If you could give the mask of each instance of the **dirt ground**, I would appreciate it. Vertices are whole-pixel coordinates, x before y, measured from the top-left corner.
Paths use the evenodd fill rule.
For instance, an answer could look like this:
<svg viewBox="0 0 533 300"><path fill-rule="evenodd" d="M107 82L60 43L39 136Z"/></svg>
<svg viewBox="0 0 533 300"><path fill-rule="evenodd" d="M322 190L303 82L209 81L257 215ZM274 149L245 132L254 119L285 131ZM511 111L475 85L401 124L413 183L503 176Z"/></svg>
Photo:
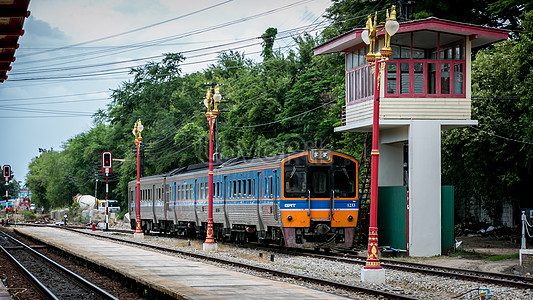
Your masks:
<svg viewBox="0 0 533 300"><path fill-rule="evenodd" d="M475 236L459 236L455 239L462 242L458 249L459 253L464 253L458 256L443 256L428 258L409 258L410 261L439 266L456 268L460 268L490 272L527 275L533 274L533 269L520 267L519 258L517 257L494 261L488 261L483 259L493 256L508 255L518 254L520 247L520 240L511 241L511 238L503 239L499 239L487 237Z"/></svg>

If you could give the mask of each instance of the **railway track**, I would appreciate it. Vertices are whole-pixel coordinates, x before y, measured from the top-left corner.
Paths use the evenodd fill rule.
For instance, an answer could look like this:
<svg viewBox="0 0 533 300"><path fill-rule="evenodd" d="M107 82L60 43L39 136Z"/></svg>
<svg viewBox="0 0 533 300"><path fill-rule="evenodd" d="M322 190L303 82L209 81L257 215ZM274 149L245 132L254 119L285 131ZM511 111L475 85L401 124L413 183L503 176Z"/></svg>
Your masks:
<svg viewBox="0 0 533 300"><path fill-rule="evenodd" d="M424 264L391 260L384 259L380 259L381 266L387 269L420 273L434 276L438 276L484 283L528 289L533 289L533 277L524 276L509 274L503 274L455 268L433 266ZM366 258L357 255L342 253L319 254L314 252L294 252L295 254L300 255L319 258L353 264L362 265L366 265Z"/></svg>
<svg viewBox="0 0 533 300"><path fill-rule="evenodd" d="M508 286L523 289L533 289L533 277L508 274L504 274L478 271L454 268L440 267L416 263L391 260L381 259L381 265L386 269L437 276L487 284L494 284L502 286ZM264 247L265 251L272 251L292 255L306 256L318 258L350 264L363 265L366 263L366 258L348 253L334 251L326 254L313 251L301 251L283 250L276 247ZM105 237L118 240L124 242L136 244L157 249L163 251L168 251L188 255L192 255L187 252L157 246L153 246L142 243L109 237ZM297 276L286 275L285 277L295 278L300 280L304 279ZM208 259L202 255L198 255L197 258ZM254 244L253 249L263 248ZM308 282L316 282L312 278L308 278ZM250 266L241 266L245 268L254 269ZM78 231L87 234L92 234L86 231ZM236 265L238 263L231 262L226 263ZM122 234L129 231L121 230ZM269 272L267 269L262 271ZM198 254L191 254L195 256ZM274 271L269 273L275 273Z"/></svg>
<svg viewBox="0 0 533 300"><path fill-rule="evenodd" d="M93 299L97 300L102 299L118 299L76 274L65 268L28 246L4 232L0 231L0 248L13 263L17 268L21 270L30 281L40 292L43 297L49 299Z"/></svg>
<svg viewBox="0 0 533 300"><path fill-rule="evenodd" d="M367 295L372 295L384 297L387 299L417 299L410 296L360 286L347 284L342 283L309 276L305 276L250 264L223 259L207 255L174 249L162 246L148 244L136 241L109 236L105 236L94 234L85 230L79 230L79 228L60 227L62 228L80 233L108 239L123 243L131 244L137 246L146 247L163 252L183 255L230 266L242 268L283 278L289 278L299 281L303 281L315 284L332 287L352 292L361 293Z"/></svg>

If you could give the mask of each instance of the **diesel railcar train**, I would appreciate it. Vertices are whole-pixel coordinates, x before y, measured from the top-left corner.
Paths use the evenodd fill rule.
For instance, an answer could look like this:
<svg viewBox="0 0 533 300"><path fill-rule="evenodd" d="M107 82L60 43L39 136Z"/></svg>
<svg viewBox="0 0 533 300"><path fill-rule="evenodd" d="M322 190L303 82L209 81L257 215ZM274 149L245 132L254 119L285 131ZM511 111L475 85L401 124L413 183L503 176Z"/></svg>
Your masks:
<svg viewBox="0 0 533 300"><path fill-rule="evenodd" d="M359 206L358 191L358 162L351 156L323 149L315 149L296 153L257 158L245 157L229 159L214 164L213 203L214 232L216 240L243 242L275 243L290 248L303 248L326 249L334 247L348 248L353 246ZM167 174L144 177L140 179L140 204L141 226L144 232L157 231L175 234L184 237L205 235L208 215L208 164L199 164L175 170ZM136 225L136 180L129 182L128 191L128 201L132 230Z"/></svg>

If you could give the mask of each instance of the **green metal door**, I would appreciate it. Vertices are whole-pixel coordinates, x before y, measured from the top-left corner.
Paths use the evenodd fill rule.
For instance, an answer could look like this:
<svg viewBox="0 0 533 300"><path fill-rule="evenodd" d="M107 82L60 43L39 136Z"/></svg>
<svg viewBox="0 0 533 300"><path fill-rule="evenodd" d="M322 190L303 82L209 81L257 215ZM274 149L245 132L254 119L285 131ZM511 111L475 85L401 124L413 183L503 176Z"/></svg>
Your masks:
<svg viewBox="0 0 533 300"><path fill-rule="evenodd" d="M406 186L394 186L392 187L379 187L378 194L378 226L379 246L389 246L396 249L406 250L407 246L406 217L407 219L406 194Z"/></svg>

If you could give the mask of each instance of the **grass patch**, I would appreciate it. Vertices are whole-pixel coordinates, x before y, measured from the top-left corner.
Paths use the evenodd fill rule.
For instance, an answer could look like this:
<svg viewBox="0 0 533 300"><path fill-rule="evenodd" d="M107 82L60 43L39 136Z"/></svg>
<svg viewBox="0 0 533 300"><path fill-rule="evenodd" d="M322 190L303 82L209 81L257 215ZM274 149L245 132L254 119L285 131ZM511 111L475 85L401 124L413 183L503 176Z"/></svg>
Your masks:
<svg viewBox="0 0 533 300"><path fill-rule="evenodd" d="M471 256L479 256L480 254L474 251L456 250L457 251L453 251L448 254L449 257L454 257Z"/></svg>
<svg viewBox="0 0 533 300"><path fill-rule="evenodd" d="M295 269L305 270L306 268L307 267L303 267L293 266L294 270Z"/></svg>
<svg viewBox="0 0 533 300"><path fill-rule="evenodd" d="M515 259L519 258L519 254L517 253L515 254L506 255L492 256L488 257L482 260L487 261L498 261L510 259Z"/></svg>

